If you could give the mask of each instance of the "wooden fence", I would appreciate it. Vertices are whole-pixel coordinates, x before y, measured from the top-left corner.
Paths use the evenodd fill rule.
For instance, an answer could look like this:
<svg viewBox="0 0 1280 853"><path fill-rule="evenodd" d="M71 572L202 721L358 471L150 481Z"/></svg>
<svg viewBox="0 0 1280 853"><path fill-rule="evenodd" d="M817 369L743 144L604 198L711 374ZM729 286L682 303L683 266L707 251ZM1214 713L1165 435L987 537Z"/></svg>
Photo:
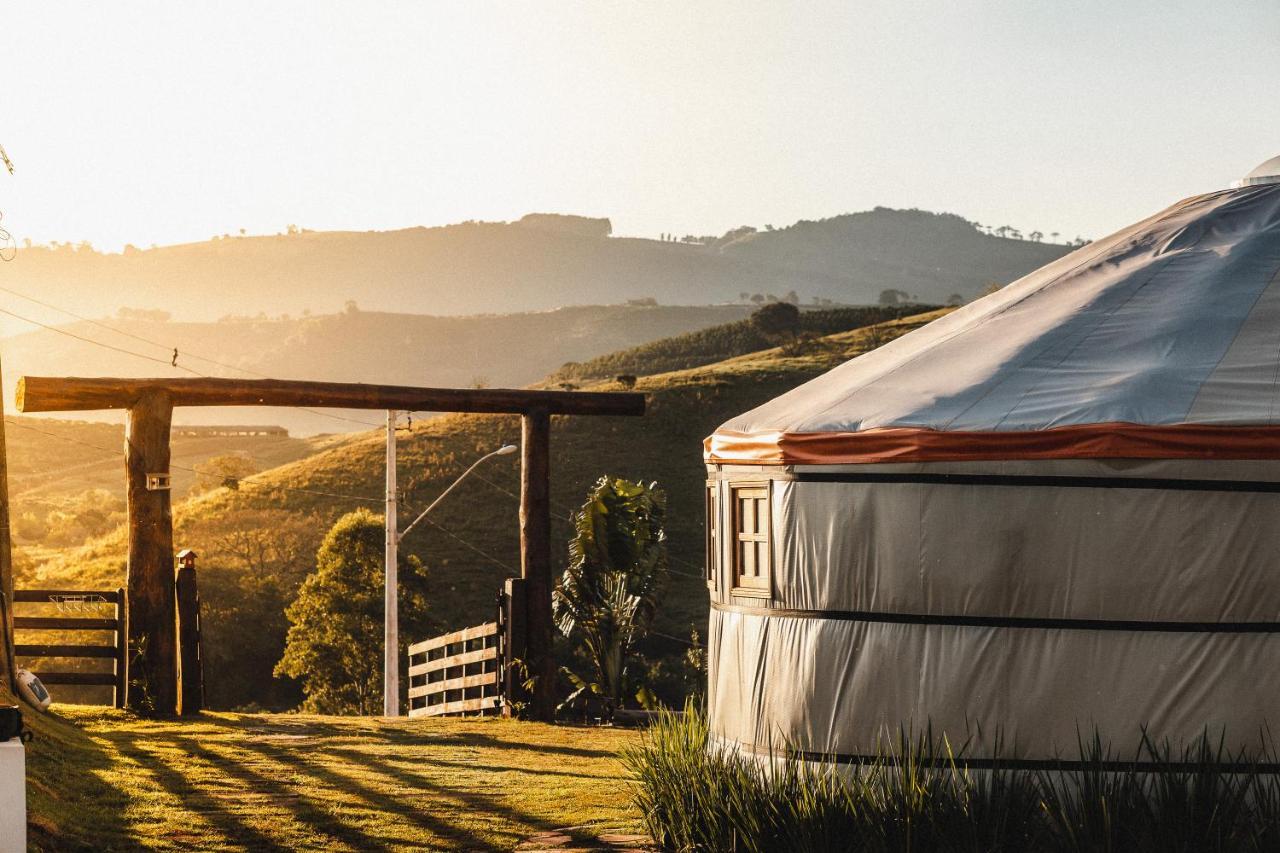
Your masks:
<svg viewBox="0 0 1280 853"><path fill-rule="evenodd" d="M409 676L408 699L410 717L454 715L496 715L510 712L513 699L519 695L519 678L513 665L521 655L525 625L523 583L520 579L508 579L504 592L498 595L496 621L451 632L409 646Z"/></svg>
<svg viewBox="0 0 1280 853"><path fill-rule="evenodd" d="M14 644L16 658L103 659L112 660L112 670L108 672L84 672L49 670L43 667L32 667L32 671L47 685L107 686L113 688L113 705L123 708L126 696L127 642L126 596L124 590L67 590L30 589L14 591L14 604L41 604L57 608L57 615L46 615L13 616L14 629L21 631L71 631L114 632L111 645L66 643L62 644L26 643ZM109 618L101 614L111 607Z"/></svg>

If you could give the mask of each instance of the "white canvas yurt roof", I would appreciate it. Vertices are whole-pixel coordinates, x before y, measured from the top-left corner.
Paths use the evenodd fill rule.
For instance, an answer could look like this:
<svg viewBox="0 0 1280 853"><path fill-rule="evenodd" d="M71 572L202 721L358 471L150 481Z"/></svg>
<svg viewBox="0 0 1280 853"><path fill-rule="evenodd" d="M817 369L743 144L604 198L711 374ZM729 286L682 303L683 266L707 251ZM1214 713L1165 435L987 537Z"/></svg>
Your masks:
<svg viewBox="0 0 1280 853"><path fill-rule="evenodd" d="M710 463L821 464L999 459L1144 458L1280 458L1280 156L1261 165L1234 188L1190 198L1109 237L1095 241L998 291L725 423L705 443Z"/></svg>

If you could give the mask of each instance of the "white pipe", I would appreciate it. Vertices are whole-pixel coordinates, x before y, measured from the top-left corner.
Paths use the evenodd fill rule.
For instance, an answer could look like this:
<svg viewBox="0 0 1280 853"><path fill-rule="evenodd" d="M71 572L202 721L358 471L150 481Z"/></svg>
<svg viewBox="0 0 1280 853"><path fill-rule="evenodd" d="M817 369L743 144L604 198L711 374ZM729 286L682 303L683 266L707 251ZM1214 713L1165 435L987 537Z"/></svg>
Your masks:
<svg viewBox="0 0 1280 853"><path fill-rule="evenodd" d="M384 716L389 717L399 717L398 590L398 579L397 574L399 536L397 532L396 439L396 412L388 410L386 432L385 554L384 637Z"/></svg>

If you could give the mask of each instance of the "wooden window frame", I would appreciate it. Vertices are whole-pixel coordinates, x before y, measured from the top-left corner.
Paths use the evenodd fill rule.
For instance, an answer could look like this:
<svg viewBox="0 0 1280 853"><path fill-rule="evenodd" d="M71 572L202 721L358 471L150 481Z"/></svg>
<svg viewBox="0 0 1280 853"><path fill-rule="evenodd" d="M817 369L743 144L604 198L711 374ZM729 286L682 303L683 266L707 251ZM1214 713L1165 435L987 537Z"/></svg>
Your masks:
<svg viewBox="0 0 1280 853"><path fill-rule="evenodd" d="M745 480L729 482L730 511L729 515L732 547L731 560L731 594L735 596L765 599L773 598L772 580L773 572L772 511L772 480ZM749 533L743 531L739 491L748 490L764 490L764 518L756 517L756 529ZM763 542L764 565L757 564L755 576L760 580L749 585L743 585L743 566L741 542L750 542L757 546Z"/></svg>
<svg viewBox="0 0 1280 853"><path fill-rule="evenodd" d="M720 521L720 499L719 480L707 479L704 493L706 517L704 574L707 588L713 592L717 591L721 550Z"/></svg>

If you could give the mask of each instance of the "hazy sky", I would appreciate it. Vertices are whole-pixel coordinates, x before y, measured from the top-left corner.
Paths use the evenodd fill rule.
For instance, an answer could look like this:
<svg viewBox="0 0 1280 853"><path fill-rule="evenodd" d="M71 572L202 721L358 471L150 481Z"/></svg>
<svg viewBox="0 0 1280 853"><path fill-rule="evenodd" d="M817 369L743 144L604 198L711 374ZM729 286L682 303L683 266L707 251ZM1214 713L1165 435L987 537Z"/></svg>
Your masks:
<svg viewBox="0 0 1280 853"><path fill-rule="evenodd" d="M985 223L1097 237L1189 194L1223 186L1280 150L1280 7L1277 0L1121 2L702 2L414 2L6 4L0 14L0 138L19 170L0 177L2 224L35 241L89 239L99 246L183 242L226 232L273 233L292 223L316 229L379 229L556 211L611 216L618 234L718 233L740 224L783 224L881 205L953 211Z"/></svg>

